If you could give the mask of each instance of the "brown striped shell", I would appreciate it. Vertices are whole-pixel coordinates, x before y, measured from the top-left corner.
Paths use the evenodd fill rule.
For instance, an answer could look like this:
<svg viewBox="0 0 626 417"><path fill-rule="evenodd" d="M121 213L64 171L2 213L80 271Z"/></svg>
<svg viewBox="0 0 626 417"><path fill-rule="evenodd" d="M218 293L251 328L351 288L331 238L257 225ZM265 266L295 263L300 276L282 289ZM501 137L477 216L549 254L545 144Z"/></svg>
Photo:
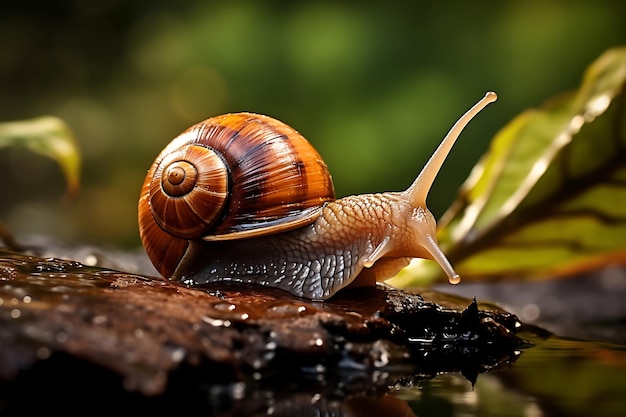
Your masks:
<svg viewBox="0 0 626 417"><path fill-rule="evenodd" d="M186 249L190 239L222 240L239 239L282 232L313 222L318 215L323 203L335 199L331 176L321 157L305 138L286 124L267 116L248 113L237 113L213 117L191 127L174 139L158 156L149 170L142 188L138 207L140 236L148 254L158 271L167 278L173 273Z"/></svg>

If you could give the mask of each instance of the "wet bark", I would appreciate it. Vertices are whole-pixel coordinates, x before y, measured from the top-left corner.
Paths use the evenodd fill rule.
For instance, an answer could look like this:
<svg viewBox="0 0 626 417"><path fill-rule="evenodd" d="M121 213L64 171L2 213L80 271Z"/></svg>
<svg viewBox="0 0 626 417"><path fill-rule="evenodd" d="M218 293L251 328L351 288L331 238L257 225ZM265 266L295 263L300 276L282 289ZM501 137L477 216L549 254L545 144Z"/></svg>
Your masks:
<svg viewBox="0 0 626 417"><path fill-rule="evenodd" d="M87 266L78 262L54 258L40 258L0 249L0 377L3 392L34 381L44 381L56 372L76 373L76 389L85 384L119 386L125 392L159 396L189 386L220 384L235 389L240 382L269 381L273 384L284 384L284 380L341 380L345 393L380 389L384 392L391 383L431 377L441 372L461 372L471 382L482 372L514 361L526 342L516 335L520 324L515 316L499 309L480 307L475 300L448 297L432 292L415 293L386 287L348 290L325 302L312 302L294 297L285 292L252 285L216 284L193 288L159 278Z"/></svg>

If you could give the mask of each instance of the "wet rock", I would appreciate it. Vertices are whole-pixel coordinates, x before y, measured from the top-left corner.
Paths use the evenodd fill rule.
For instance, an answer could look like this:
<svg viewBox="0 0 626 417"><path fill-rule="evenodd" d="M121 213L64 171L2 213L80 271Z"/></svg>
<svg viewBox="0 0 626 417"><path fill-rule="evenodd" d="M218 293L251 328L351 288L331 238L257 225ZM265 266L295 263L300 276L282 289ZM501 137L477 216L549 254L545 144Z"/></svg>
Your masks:
<svg viewBox="0 0 626 417"><path fill-rule="evenodd" d="M158 278L87 266L76 261L30 256L0 249L0 377L4 388L10 387L30 372L50 366L55 370L77 368L86 385L92 378L102 380L104 372L126 390L155 395L178 389L185 384L219 384L236 388L240 381L272 380L288 374L290 378L339 378L344 382L338 385L346 394L368 390L383 390L397 381L431 377L441 372L461 372L472 382L479 373L514 361L526 342L515 335L520 324L515 316L495 308L480 308L475 300L448 298L427 292L418 294L381 286L374 288L345 291L327 302L314 302L296 298L280 290L229 283L193 288Z"/></svg>

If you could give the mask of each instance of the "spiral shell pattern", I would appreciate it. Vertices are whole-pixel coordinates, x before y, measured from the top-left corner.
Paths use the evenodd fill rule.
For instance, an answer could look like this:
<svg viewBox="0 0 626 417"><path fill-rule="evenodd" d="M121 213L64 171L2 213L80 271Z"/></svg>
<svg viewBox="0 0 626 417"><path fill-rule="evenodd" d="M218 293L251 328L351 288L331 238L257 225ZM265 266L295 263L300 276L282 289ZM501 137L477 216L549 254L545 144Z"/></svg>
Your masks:
<svg viewBox="0 0 626 417"><path fill-rule="evenodd" d="M210 230L216 217L220 214L228 197L228 169L224 162L216 152L206 147L195 145L185 145L165 156L157 166L151 180L149 201L154 218L161 227L176 236L184 238L194 238L201 237Z"/></svg>
<svg viewBox="0 0 626 417"><path fill-rule="evenodd" d="M177 137L161 152L148 172L139 200L139 227L143 244L156 267L165 276L171 275L184 253L189 239L222 240L241 239L282 232L313 222L318 215L324 203L335 199L331 176L320 155L303 136L287 125L271 117L248 113L235 113L210 118L191 127Z"/></svg>

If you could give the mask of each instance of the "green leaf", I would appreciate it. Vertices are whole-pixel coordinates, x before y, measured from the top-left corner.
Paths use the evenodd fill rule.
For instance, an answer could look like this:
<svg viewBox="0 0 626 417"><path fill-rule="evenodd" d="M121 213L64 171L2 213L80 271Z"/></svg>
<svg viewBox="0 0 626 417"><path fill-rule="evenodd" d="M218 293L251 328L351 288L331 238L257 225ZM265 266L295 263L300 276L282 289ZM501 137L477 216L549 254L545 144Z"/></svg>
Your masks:
<svg viewBox="0 0 626 417"><path fill-rule="evenodd" d="M440 245L463 279L493 279L514 276L526 279L556 276L584 270L612 261L626 262L626 95L624 88L626 81L626 48L616 48L606 52L588 68L578 91L555 98L539 109L525 111L514 119L495 136L488 152L474 169L462 188L456 201L439 222L438 234ZM413 285L418 277L433 274L423 270L424 262L416 262L395 281L393 285Z"/></svg>
<svg viewBox="0 0 626 417"><path fill-rule="evenodd" d="M52 159L59 164L67 183L66 198L73 199L77 194L80 187L80 168L81 162L80 153L73 133L64 121L58 118L50 116L45 116L28 120L6 122L0 123L0 148L7 147L22 147Z"/></svg>

